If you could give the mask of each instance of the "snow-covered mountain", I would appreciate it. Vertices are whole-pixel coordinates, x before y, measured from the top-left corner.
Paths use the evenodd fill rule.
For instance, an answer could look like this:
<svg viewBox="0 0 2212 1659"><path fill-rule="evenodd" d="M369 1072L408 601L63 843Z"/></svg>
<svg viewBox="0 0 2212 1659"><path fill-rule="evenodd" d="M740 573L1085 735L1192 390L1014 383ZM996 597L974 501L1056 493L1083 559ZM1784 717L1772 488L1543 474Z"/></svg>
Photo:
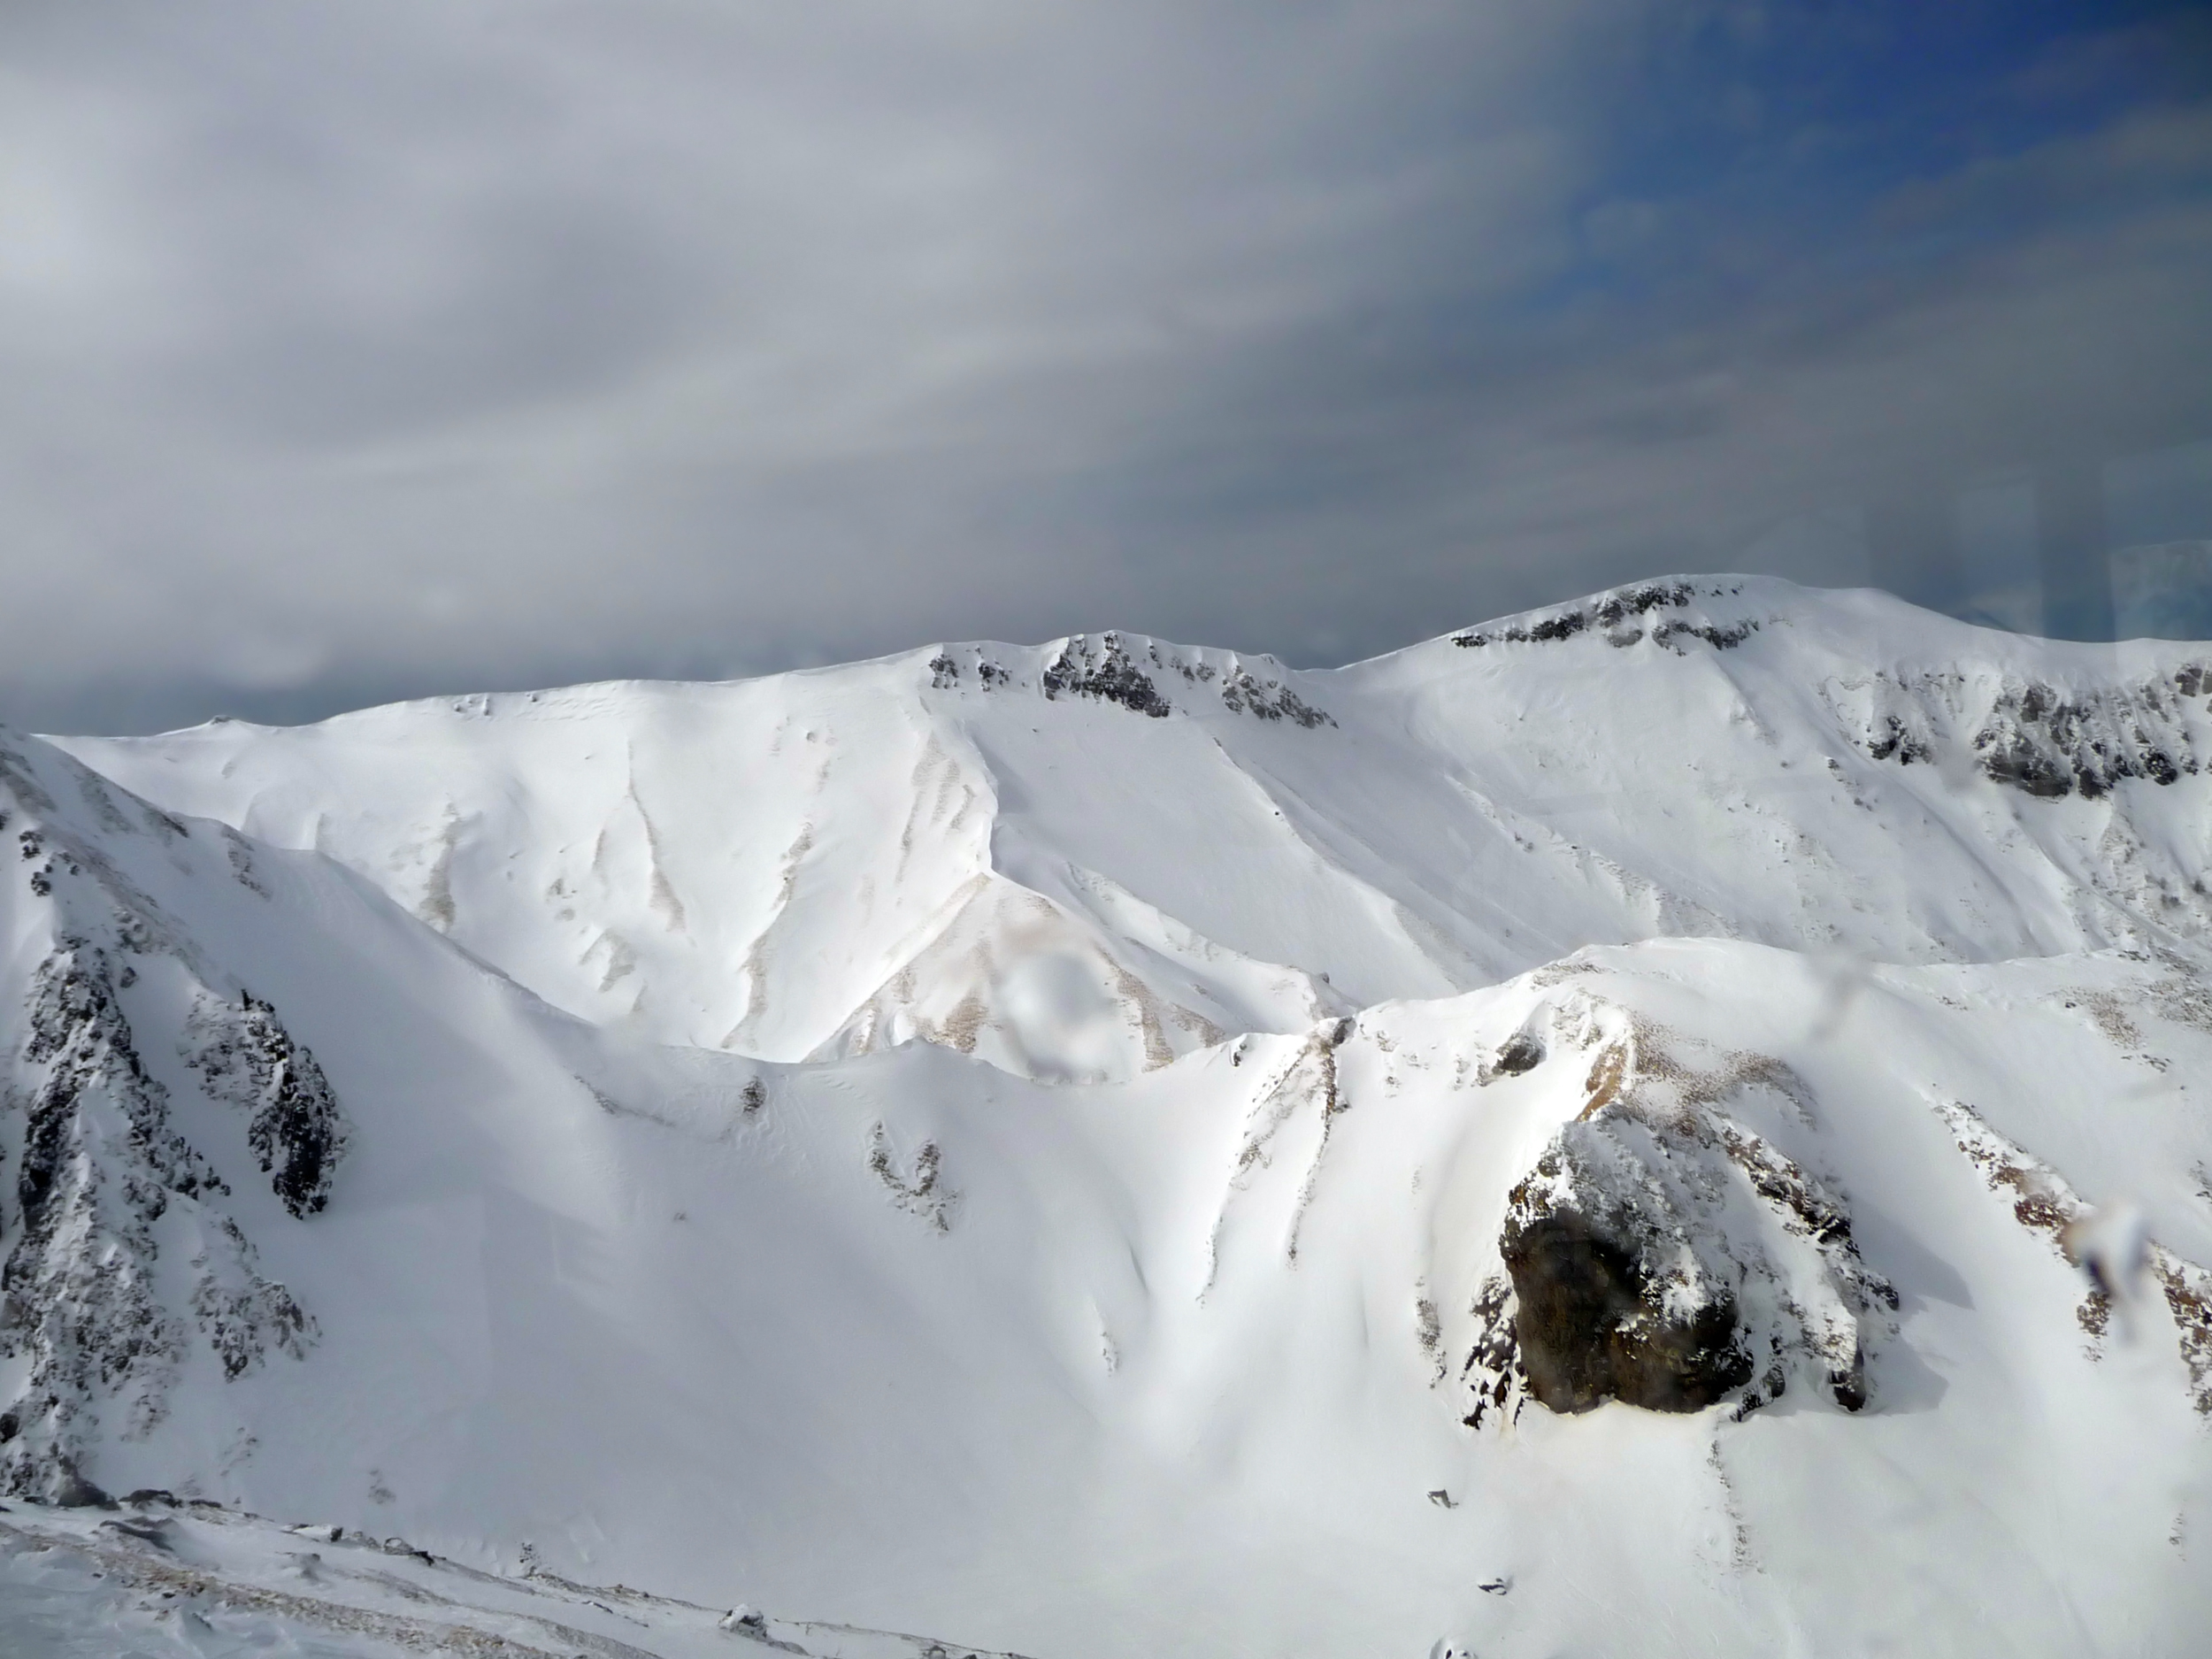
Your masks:
<svg viewBox="0 0 2212 1659"><path fill-rule="evenodd" d="M2063 646L1964 627L1884 598L1732 577L1646 583L1328 672L1115 634L1031 648L972 643L733 685L623 684L403 704L283 731L226 722L146 740L0 738L12 1069L4 1115L0 1452L12 1493L51 1503L145 1488L407 1539L476 1566L1041 1654L1775 1653L2190 1653L2212 1607L2212 1120L2201 1092L2212 1047L2212 645Z"/></svg>

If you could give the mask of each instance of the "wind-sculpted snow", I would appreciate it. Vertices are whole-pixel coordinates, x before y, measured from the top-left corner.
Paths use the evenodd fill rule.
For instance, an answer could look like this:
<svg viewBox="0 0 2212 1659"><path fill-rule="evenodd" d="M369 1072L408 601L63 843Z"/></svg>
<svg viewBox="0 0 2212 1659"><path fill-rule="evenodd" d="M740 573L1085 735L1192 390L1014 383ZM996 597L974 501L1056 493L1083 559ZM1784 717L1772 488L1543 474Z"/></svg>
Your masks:
<svg viewBox="0 0 2212 1659"><path fill-rule="evenodd" d="M928 1654L927 1629L1029 1655L2189 1653L2212 1615L2212 916L2208 647L2054 645L1959 627L1883 599L1731 577L1639 584L1327 673L1117 633L1028 647L952 641L879 662L722 686L614 685L402 705L286 732L225 723L149 740L0 740L0 1010L12 1010L0 1143L7 1318L0 1466L15 1494L136 1506L0 1519L0 1640L12 1595L78 1597L100 1632L163 1640L578 1652ZM243 1509L319 1523L302 1548L273 1541ZM207 1624L160 1619L163 1587Z"/></svg>

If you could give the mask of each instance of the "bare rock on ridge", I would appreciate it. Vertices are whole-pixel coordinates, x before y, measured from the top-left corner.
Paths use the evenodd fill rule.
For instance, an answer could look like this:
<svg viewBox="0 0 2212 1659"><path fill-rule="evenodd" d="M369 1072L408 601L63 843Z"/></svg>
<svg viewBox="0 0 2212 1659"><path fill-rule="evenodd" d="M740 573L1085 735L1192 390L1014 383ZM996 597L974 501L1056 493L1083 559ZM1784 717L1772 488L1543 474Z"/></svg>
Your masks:
<svg viewBox="0 0 2212 1659"><path fill-rule="evenodd" d="M1471 1425L1517 1408L1524 1396L1561 1414L1586 1411L1610 1399L1653 1410L1692 1412L1732 1399L1740 1416L1780 1396L1797 1378L1855 1412L1869 1402L1867 1360L1878 1317L1897 1305L1895 1291L1860 1259L1841 1197L1722 1103L1768 1102L1780 1118L1809 1118L1805 1086L1779 1064L1756 1056L1730 1056L1709 1072L1685 1067L1659 1044L1656 1028L1634 1021L1594 1056L1581 1115L1563 1126L1509 1194L1498 1245L1502 1268L1475 1296L1476 1341L1462 1372L1474 1383Z"/></svg>
<svg viewBox="0 0 2212 1659"><path fill-rule="evenodd" d="M1540 1403L1562 1414L1588 1410L1610 1397L1652 1410L1692 1411L1711 1405L1751 1380L1755 1365L1740 1334L1737 1302L1726 1286L1699 1286L1690 1297L1668 1294L1685 1287L1669 1283L1648 1260L1650 1238L1607 1236L1601 1222L1571 1208L1531 1216L1517 1205L1501 1243L1518 1305L1514 1325L1529 1393Z"/></svg>

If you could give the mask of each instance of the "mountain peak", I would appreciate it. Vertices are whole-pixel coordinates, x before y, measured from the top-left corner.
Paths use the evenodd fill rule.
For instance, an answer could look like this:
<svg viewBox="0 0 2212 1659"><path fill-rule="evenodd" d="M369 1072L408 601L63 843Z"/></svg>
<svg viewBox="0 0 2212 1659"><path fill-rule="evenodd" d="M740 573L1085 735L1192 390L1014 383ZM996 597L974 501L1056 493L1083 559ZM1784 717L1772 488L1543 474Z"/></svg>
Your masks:
<svg viewBox="0 0 2212 1659"><path fill-rule="evenodd" d="M1238 1609L1239 1643L1271 1653L1540 1646L1622 1652L1669 1620L1746 1659L1809 1627L1857 1652L1899 1638L1896 1584L1930 1584L1912 1640L1962 1650L2139 1640L2177 1652L2212 1609L2185 1552L2212 1386L2212 1130L2190 1082L2212 1064L2212 648L2070 646L1988 634L1873 595L1701 576L1628 585L1331 672L1103 630L1030 647L960 641L842 667L710 685L631 682L413 702L293 729L217 724L150 739L0 739L8 1056L0 1473L18 1497L78 1502L142 1488L312 1518L573 1586L619 1578L719 1608L769 1602L868 1626L873 1652L927 1652L887 1627L956 1629L1027 1653L1178 1651ZM827 1625L774 1623L797 1649Z"/></svg>

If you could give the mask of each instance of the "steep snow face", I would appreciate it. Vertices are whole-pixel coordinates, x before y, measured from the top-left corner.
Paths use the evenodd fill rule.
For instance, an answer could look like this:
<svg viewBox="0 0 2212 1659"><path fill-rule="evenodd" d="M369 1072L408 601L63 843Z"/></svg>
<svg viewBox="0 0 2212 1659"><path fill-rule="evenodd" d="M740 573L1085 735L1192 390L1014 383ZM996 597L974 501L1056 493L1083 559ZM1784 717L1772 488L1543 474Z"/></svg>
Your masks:
<svg viewBox="0 0 2212 1659"><path fill-rule="evenodd" d="M7 1092L0 1100L0 1468L12 1495L65 1502L148 1488L128 1541L66 1516L0 1517L0 1585L94 1600L132 1640L159 1613L69 1578L73 1550L125 1586L184 1583L218 1637L405 1643L419 1591L524 1648L549 1625L669 1655L758 1637L856 1654L867 1632L946 1631L1009 1654L2186 1653L2211 1612L2212 1460L2212 996L2193 893L2208 836L2192 647L2094 653L1974 634L1872 599L1712 581L1632 588L1327 675L1117 635L1024 651L977 645L727 687L616 687L376 710L291 733L220 726L132 743L0 737ZM303 1569L255 1526L189 1515L189 1498L410 1543L521 1584L473 1586L328 1552ZM588 1621L572 1590L640 1584L698 1608L600 1597ZM744 1601L775 1616L725 1631L692 1615Z"/></svg>
<svg viewBox="0 0 2212 1659"><path fill-rule="evenodd" d="M926 1038L1044 1077L1126 1076L1238 1029L1290 1027L1339 1000L1316 975L1221 945L1056 845L1055 826L1094 810L1087 757L1140 764L1139 723L1168 740L1167 768L1232 788L1244 817L1263 810L1198 725L1133 710L1104 646L1093 665L1073 644L1047 651L947 653L729 687L616 686L372 711L288 734L218 726L180 735L174 746L127 746L135 784L237 818L257 836L332 855L378 884L426 922L566 1010L659 1040L790 1061ZM1324 931L1353 931L1373 898L1311 859L1308 884L1325 895ZM1141 842L1164 814L1194 833L1189 803L1169 782L1111 841ZM1268 691L1233 658L1209 653L1208 680L1229 680L1242 708ZM979 734L1016 749L986 756Z"/></svg>
<svg viewBox="0 0 2212 1659"><path fill-rule="evenodd" d="M1824 595L1744 578L1646 584L1328 673L1112 634L1032 648L953 645L856 666L721 686L614 685L395 706L294 730L219 725L147 740L70 740L73 752L165 808L217 818L277 845L326 851L558 1008L654 1038L787 1062L922 1038L1038 1078L1126 1077L1235 1030L1290 1031L1326 1011L1474 987L1592 943L1699 933L1901 962L1981 960L2212 935L2205 876L2212 664L2190 646L2074 647L2008 638L1942 620L1875 595Z"/></svg>

